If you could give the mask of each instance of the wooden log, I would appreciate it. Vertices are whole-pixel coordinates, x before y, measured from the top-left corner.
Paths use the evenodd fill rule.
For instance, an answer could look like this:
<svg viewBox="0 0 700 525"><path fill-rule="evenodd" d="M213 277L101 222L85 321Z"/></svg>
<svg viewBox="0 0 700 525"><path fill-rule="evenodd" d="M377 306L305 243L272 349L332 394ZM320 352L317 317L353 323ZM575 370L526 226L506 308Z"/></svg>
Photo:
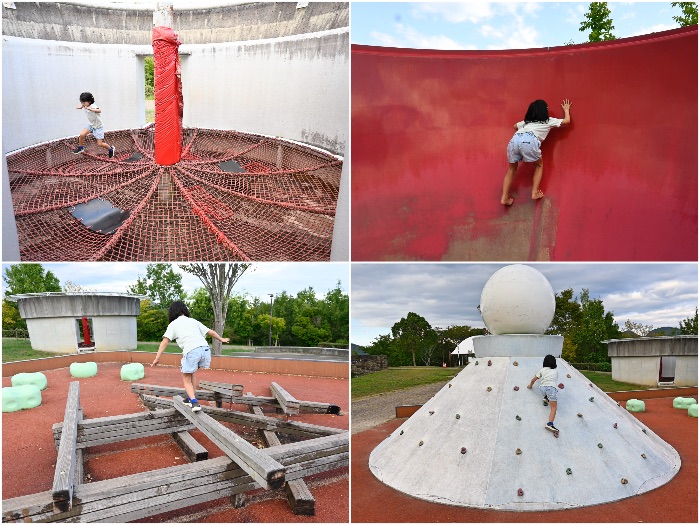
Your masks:
<svg viewBox="0 0 700 525"><path fill-rule="evenodd" d="M177 443L191 462L196 462L208 459L208 451L188 432L179 432L173 434L173 437Z"/></svg>
<svg viewBox="0 0 700 525"><path fill-rule="evenodd" d="M185 406L180 396L174 396L173 401L174 407L219 447L228 456L233 460L257 482L266 489L282 487L284 480L284 466L277 461L262 453L254 446L209 416L201 412L197 413L192 412L190 408Z"/></svg>
<svg viewBox="0 0 700 525"><path fill-rule="evenodd" d="M84 452L82 448L77 448L76 453L76 464L74 480L74 487L79 485L83 483L84 477ZM79 408L78 415L78 426L83 421L84 417L84 412L82 408Z"/></svg>
<svg viewBox="0 0 700 525"><path fill-rule="evenodd" d="M273 395L278 402L285 414L291 415L298 414L300 405L299 401L297 400L279 384L273 381L270 388Z"/></svg>
<svg viewBox="0 0 700 525"><path fill-rule="evenodd" d="M259 428L287 434L308 437L315 437L342 433L347 431L335 428L292 421L285 421L271 417L238 411L202 406L202 412L212 417L216 420L249 426L255 428ZM173 406L173 400L140 394L143 404L149 407L169 408Z"/></svg>
<svg viewBox="0 0 700 525"><path fill-rule="evenodd" d="M66 511L71 509L75 482L76 466L77 435L80 406L80 385L78 381L70 382L63 424L64 430L61 437L55 469L55 474L52 489L52 497L55 508L59 511Z"/></svg>
<svg viewBox="0 0 700 525"><path fill-rule="evenodd" d="M260 428L258 431L260 435L265 442L267 447L277 446L282 445L278 437L275 432L266 429ZM250 409L253 414L264 417L262 409L258 406L251 406Z"/></svg>
<svg viewBox="0 0 700 525"><path fill-rule="evenodd" d="M218 458L81 485L75 488L75 505L70 511L53 515L51 491L2 501L3 521L35 522L40 521L79 521L84 522L103 521L120 522L131 521L252 490L257 486L251 477L227 457ZM286 476L289 481L322 472L348 466L349 433L338 436L328 436L297 443L268 448L260 451L281 462L290 474Z"/></svg>
<svg viewBox="0 0 700 525"><path fill-rule="evenodd" d="M218 392L225 395L235 397L240 397L244 389L243 385L225 383L201 380L199 382L199 387L206 390L210 390L214 392Z"/></svg>

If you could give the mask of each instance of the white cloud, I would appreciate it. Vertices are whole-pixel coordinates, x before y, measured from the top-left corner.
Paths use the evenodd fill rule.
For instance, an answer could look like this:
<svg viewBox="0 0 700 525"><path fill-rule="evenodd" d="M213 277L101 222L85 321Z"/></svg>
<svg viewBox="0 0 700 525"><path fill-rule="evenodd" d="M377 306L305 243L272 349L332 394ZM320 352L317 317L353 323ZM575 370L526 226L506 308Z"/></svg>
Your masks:
<svg viewBox="0 0 700 525"><path fill-rule="evenodd" d="M440 34L436 35L427 35L420 32L412 27L401 24L394 24L395 35L373 31L370 35L376 45L406 48L429 49L456 50L475 49L475 46L466 46L457 42L448 36Z"/></svg>
<svg viewBox="0 0 700 525"><path fill-rule="evenodd" d="M460 23L467 22L478 23L494 16L493 4L489 2L474 1L476 2L451 2L447 3L431 2L418 4L414 10L414 17L419 18L426 14L431 15L436 15L451 23Z"/></svg>
<svg viewBox="0 0 700 525"><path fill-rule="evenodd" d="M672 24L665 24L657 24L640 28L633 31L620 37L620 38L636 36L665 31L678 28L678 25Z"/></svg>

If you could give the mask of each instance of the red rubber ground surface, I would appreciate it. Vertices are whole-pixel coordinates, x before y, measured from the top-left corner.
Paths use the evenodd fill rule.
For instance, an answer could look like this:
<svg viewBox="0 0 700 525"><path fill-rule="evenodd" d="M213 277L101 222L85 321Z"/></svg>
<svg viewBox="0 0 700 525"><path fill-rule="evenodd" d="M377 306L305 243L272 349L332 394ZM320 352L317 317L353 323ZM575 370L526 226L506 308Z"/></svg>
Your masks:
<svg viewBox="0 0 700 525"><path fill-rule="evenodd" d="M50 490L53 482L56 454L52 433L52 425L63 420L69 383L78 379L72 378L68 368L45 371L49 387L42 392L42 405L36 408L2 415L2 499ZM340 469L310 478L309 486L316 500L316 517L297 517L290 511L282 492L276 491L276 499L251 504L241 509L233 509L225 499L159 516L149 521L169 521L192 515L195 521L217 521L290 522L299 520L315 522L347 522L349 513L347 469ZM270 396L269 384L273 381L277 382L298 399L336 404L341 407L341 415L307 414L292 416L293 420L344 429L349 429L349 397L347 380L257 373L210 370L197 372L197 379L243 384L247 393ZM168 434L131 441L88 448L85 457L85 472L93 482L186 463L187 459ZM146 411L137 395L130 392L131 383L119 381L122 363L100 363L96 377L80 379L80 397L85 419ZM155 368L146 367L146 376L139 383L182 387L181 374L177 368L160 366ZM193 436L209 451L210 459L224 454L216 446L198 431L192 431ZM2 386L11 386L10 377L3 377ZM233 409L244 409L242 405L233 405ZM232 407L224 402L225 409Z"/></svg>
<svg viewBox="0 0 700 525"><path fill-rule="evenodd" d="M698 419L689 417L686 410L672 409L672 398L645 400L646 412L633 414L677 450L681 457L682 464L679 472L668 484L645 494L612 503L564 511L532 512L491 511L431 503L408 496L385 485L374 477L368 467L369 455L375 447L405 420L394 420L364 432L352 436L351 470L352 474L352 501L351 518L353 522L541 522L545 523L578 522L698 522Z"/></svg>

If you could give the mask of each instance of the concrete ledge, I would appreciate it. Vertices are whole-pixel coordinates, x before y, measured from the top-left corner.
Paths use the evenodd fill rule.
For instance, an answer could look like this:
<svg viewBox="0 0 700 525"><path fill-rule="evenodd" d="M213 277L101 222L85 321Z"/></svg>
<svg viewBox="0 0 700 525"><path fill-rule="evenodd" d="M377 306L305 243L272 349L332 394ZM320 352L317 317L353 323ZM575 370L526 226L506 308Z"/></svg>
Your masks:
<svg viewBox="0 0 700 525"><path fill-rule="evenodd" d="M672 397L681 397L697 395L698 393L698 386L694 387L661 389L637 390L613 392L608 392L607 395L616 401L620 402L629 400L630 399L650 399Z"/></svg>
<svg viewBox="0 0 700 525"><path fill-rule="evenodd" d="M328 348L314 347L294 347L286 346L282 347L276 346L260 346L255 348L255 353L286 353L309 354L316 355L337 356L347 358L349 358L349 349Z"/></svg>
<svg viewBox="0 0 700 525"><path fill-rule="evenodd" d="M213 369L281 374L345 379L349 379L350 375L349 364L345 363L287 359L281 360L261 358L253 358L222 356L213 356L211 365ZM136 362L146 365L152 363L156 353L146 352L113 351L61 356L8 363L2 363L2 376L6 377L25 372L37 372L62 368L67 368L73 363L82 363L93 361L98 363L113 362L129 363ZM180 366L181 354L172 354L164 353L161 358L160 365L171 366Z"/></svg>

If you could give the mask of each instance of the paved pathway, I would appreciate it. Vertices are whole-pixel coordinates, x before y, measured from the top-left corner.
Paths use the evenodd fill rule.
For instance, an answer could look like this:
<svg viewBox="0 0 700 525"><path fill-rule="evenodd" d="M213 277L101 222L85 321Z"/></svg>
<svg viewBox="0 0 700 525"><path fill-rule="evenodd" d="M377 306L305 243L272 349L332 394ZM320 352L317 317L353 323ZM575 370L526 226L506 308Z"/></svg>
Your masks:
<svg viewBox="0 0 700 525"><path fill-rule="evenodd" d="M403 405L414 405L423 404L431 398L444 386L444 382L419 386L360 399L351 403L351 434L355 434L369 429L395 418L395 407Z"/></svg>

